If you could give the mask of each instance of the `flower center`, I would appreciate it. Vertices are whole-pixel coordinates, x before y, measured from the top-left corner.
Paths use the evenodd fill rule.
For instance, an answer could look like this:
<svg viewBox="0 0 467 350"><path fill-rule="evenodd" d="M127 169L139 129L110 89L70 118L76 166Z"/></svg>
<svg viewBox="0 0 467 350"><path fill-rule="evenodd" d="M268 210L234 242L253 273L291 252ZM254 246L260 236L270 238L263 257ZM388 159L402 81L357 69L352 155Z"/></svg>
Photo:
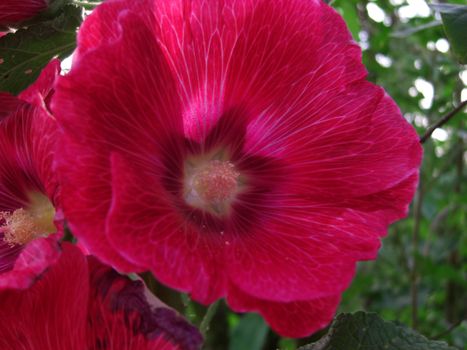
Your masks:
<svg viewBox="0 0 467 350"><path fill-rule="evenodd" d="M214 212L216 214L224 214L228 210L231 203L238 191L239 183L238 181L240 174L231 162L220 160L209 160L193 168L188 175L188 180L185 184L186 189L185 194L185 198L188 203L199 208Z"/></svg>
<svg viewBox="0 0 467 350"><path fill-rule="evenodd" d="M195 174L193 180L193 187L199 197L207 203L212 204L223 202L231 198L231 196L235 193L237 186L237 180L239 173L235 171L234 165L226 161L213 160L208 163L208 165Z"/></svg>
<svg viewBox="0 0 467 350"><path fill-rule="evenodd" d="M12 246L17 245L23 245L28 243L38 237L44 237L52 233L56 232L56 228L54 224L55 210L52 204L48 198L42 194L33 193L30 197L30 206L18 209L13 212L0 212L0 220L5 221L0 228L0 232L3 232L3 240Z"/></svg>

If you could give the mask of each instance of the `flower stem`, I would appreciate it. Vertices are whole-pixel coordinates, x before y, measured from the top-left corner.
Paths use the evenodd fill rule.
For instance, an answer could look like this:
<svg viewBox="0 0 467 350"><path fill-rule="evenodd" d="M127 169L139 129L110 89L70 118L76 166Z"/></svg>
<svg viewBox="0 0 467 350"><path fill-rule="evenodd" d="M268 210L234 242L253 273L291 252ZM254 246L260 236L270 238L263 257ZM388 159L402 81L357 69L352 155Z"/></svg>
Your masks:
<svg viewBox="0 0 467 350"><path fill-rule="evenodd" d="M200 331L206 339L206 335L209 329L211 321L216 313L220 303L220 300L217 300L209 306L206 312L200 325Z"/></svg>

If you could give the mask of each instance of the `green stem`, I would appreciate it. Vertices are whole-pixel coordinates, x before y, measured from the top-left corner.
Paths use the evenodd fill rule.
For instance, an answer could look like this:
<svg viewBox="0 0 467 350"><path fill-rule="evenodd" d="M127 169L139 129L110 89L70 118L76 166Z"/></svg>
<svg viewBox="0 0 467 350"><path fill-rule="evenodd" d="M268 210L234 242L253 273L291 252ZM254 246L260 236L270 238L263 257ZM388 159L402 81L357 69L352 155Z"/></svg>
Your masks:
<svg viewBox="0 0 467 350"><path fill-rule="evenodd" d="M209 306L206 312L200 325L200 331L206 339L206 335L209 329L211 321L214 316L215 315L220 304L220 300L217 300Z"/></svg>

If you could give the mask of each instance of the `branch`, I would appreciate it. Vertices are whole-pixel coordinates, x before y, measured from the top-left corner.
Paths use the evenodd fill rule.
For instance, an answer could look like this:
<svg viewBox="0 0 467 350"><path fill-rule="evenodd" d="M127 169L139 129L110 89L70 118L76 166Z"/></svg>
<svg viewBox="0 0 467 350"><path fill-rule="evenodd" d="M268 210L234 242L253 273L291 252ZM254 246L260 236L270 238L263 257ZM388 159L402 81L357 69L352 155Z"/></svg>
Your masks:
<svg viewBox="0 0 467 350"><path fill-rule="evenodd" d="M464 320L462 319L460 319L460 320L453 324L446 330L430 338L436 340L442 338L446 336L450 333L456 328L461 325Z"/></svg>
<svg viewBox="0 0 467 350"><path fill-rule="evenodd" d="M434 124L428 128L424 135L420 137L420 143L424 143L427 139L429 139L432 134L435 130L443 125L447 122L467 105L467 100L462 102L458 105L458 106L444 116Z"/></svg>

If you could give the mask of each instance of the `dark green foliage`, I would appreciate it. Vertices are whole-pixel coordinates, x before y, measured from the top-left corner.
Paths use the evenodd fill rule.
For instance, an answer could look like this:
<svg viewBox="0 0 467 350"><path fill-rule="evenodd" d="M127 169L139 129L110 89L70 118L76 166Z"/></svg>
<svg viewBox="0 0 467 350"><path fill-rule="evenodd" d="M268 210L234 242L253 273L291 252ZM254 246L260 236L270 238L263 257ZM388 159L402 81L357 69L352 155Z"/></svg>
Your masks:
<svg viewBox="0 0 467 350"><path fill-rule="evenodd" d="M59 15L51 20L30 25L26 28L21 28L17 32L8 34L0 39L0 91L6 91L16 94L23 90L35 80L44 66L54 57L64 58L70 55L73 51L76 45L76 31L82 19L80 8L70 5L62 9Z"/></svg>
<svg viewBox="0 0 467 350"><path fill-rule="evenodd" d="M453 49L461 63L466 64L467 62L467 4L466 6L450 4L433 4L431 7L440 12L445 30Z"/></svg>
<svg viewBox="0 0 467 350"><path fill-rule="evenodd" d="M393 322L386 322L373 313L358 312L354 314L342 314L337 317L331 326L327 335L317 342L300 348L300 350L376 350L378 349L385 350L456 350L443 342L430 340L407 327Z"/></svg>
<svg viewBox="0 0 467 350"><path fill-rule="evenodd" d="M248 314L243 316L236 326L233 330L231 336L231 341L229 346L229 350L242 350L246 349L255 350L261 350L265 342L268 329L266 324L263 319L259 315L255 314Z"/></svg>

